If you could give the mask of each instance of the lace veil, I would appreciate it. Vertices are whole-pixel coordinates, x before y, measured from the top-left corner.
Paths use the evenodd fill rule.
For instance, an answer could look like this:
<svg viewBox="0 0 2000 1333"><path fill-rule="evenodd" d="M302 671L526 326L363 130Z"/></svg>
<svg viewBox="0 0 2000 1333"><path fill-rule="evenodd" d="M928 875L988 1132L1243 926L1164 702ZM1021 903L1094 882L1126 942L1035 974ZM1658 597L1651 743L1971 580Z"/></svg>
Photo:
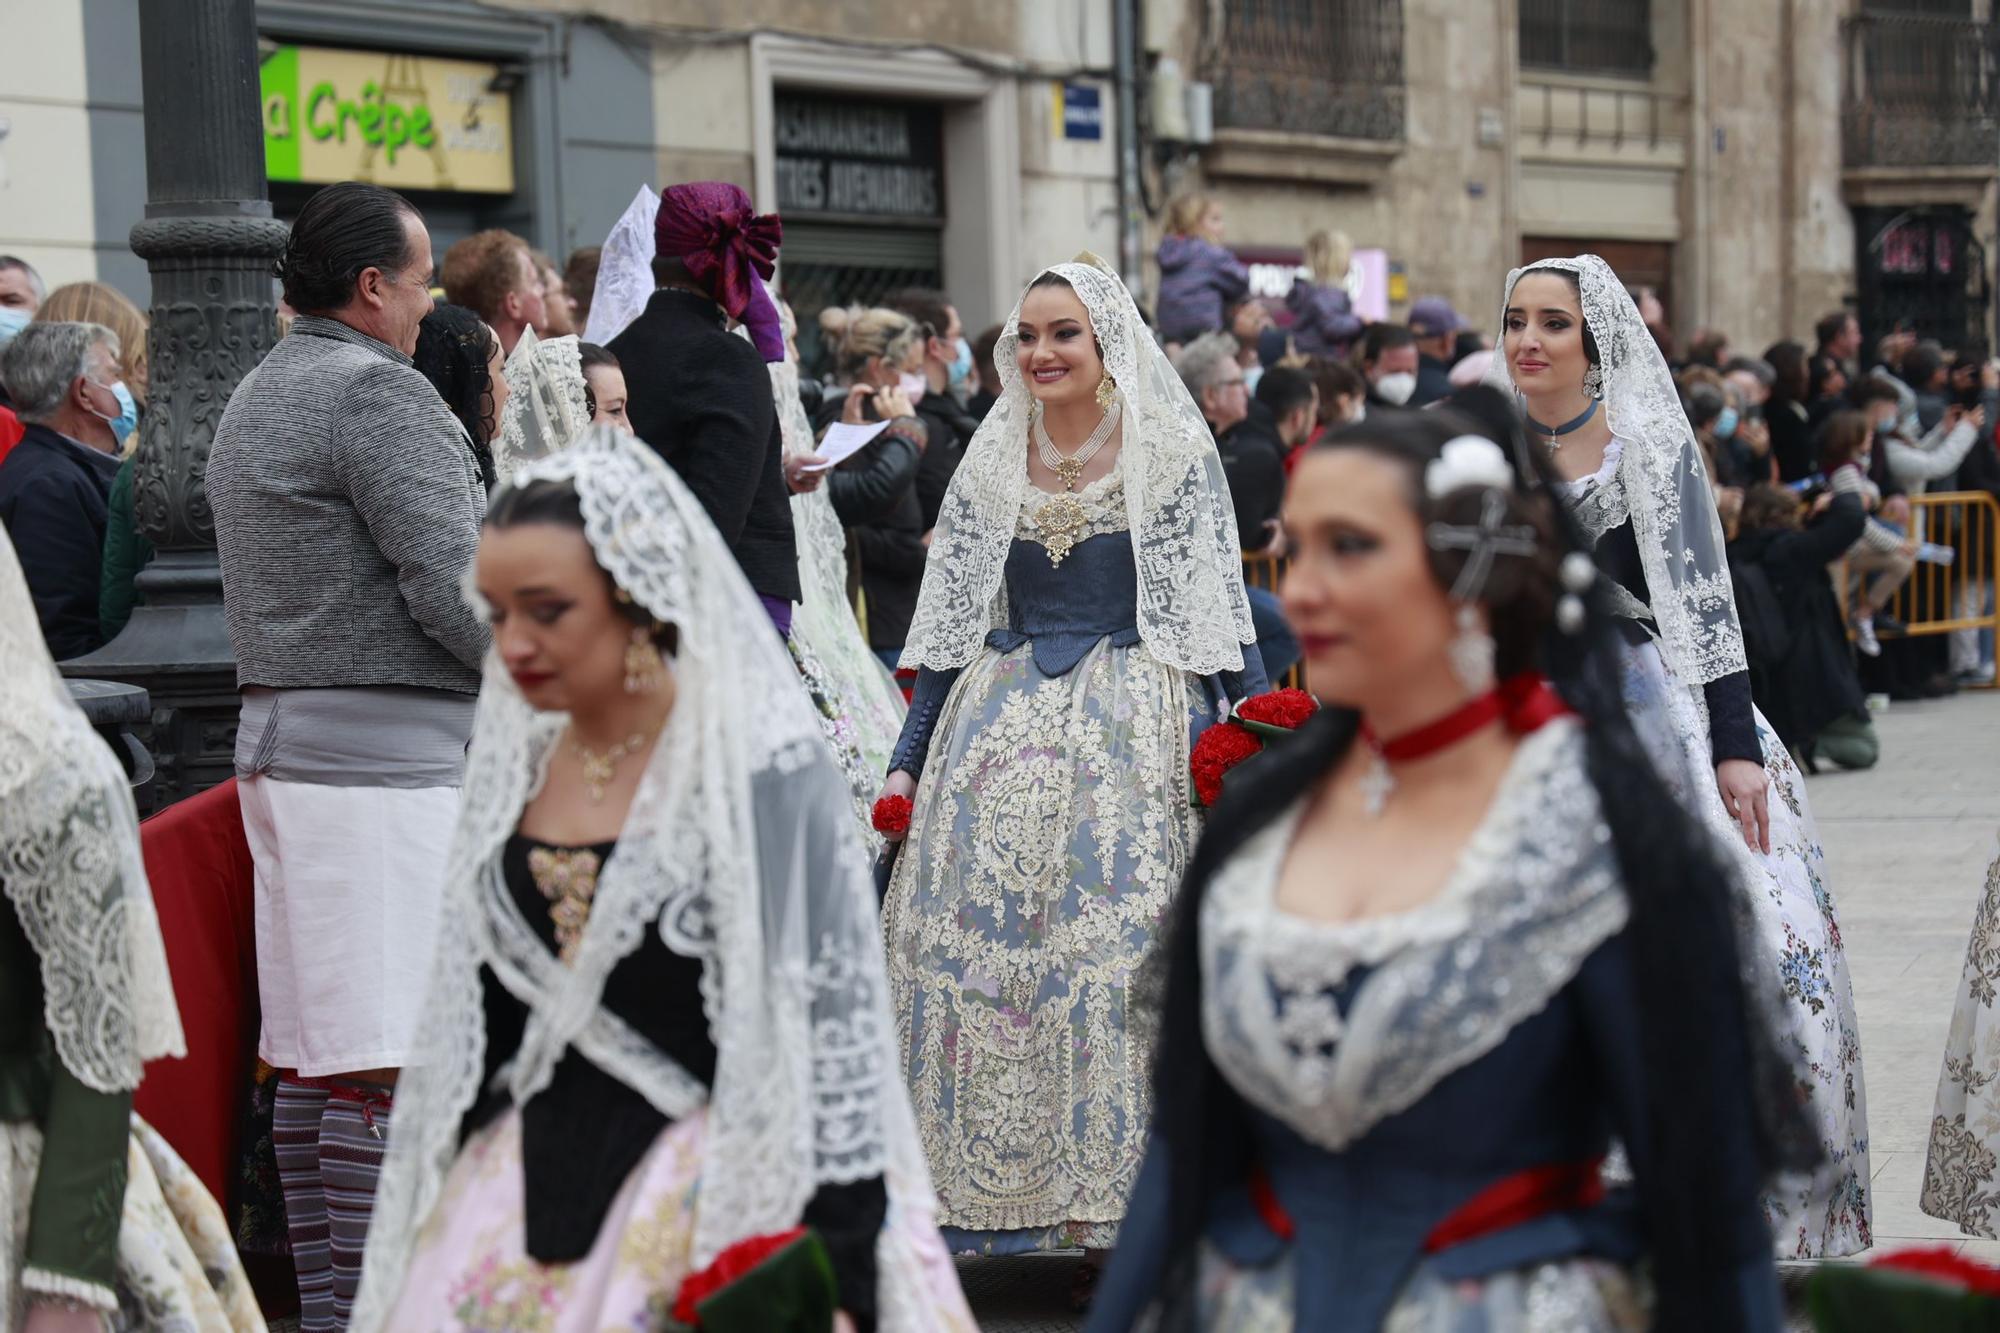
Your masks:
<svg viewBox="0 0 2000 1333"><path fill-rule="evenodd" d="M661 199L650 187L642 184L630 205L614 225L603 246L584 339L601 346L609 343L643 312L657 286L650 266L655 253L654 227Z"/></svg>
<svg viewBox="0 0 2000 1333"><path fill-rule="evenodd" d="M498 484L507 484L525 463L560 451L591 424L580 358L580 341L574 334L542 341L528 328L504 364L509 393L494 451Z"/></svg>
<svg viewBox="0 0 2000 1333"><path fill-rule="evenodd" d="M915 1264L901 1237L934 1234L934 1204L896 1065L871 876L841 778L826 755L814 715L785 649L698 502L650 447L600 426L561 452L525 465L516 480L569 479L575 482L595 559L635 602L679 631L674 712L654 748L570 965L561 964L531 930L498 871L503 847L540 782L565 717L533 710L489 652L445 887L444 918L459 924L441 938L427 1010L429 1048L398 1082L396 1133L391 1136L368 1243L355 1328L384 1328L420 1230L439 1196L484 1067L483 965L530 1010L518 1053L494 1077L519 1106L547 1086L558 1060L572 1047L677 1120L708 1107L692 1260L700 1268L733 1242L792 1227L817 1186L885 1175L892 1213L918 1225L885 1227L878 1252L884 1328L919 1327ZM703 965L702 1000L719 1061L709 1090L601 1005L606 978L650 930Z"/></svg>
<svg viewBox="0 0 2000 1333"><path fill-rule="evenodd" d="M866 642L849 602L845 529L834 509L825 485L791 497L802 596L792 621L792 636L816 657L825 671L852 740L871 776L877 780L886 772L907 711L902 696ZM813 453L816 439L800 395L798 362L789 358L768 364L786 458ZM789 338L795 323L789 307L777 305Z"/></svg>
<svg viewBox="0 0 2000 1333"><path fill-rule="evenodd" d="M1243 668L1242 645L1255 642L1242 576L1240 546L1229 491L1211 433L1198 407L1144 324L1122 280L1095 264L1074 261L1043 270L1067 280L1084 304L1125 409L1121 461L1130 531L1138 572L1137 625L1150 651L1163 662L1202 675ZM903 667L959 668L971 662L1000 620L1004 568L1020 513L1031 497L1027 471L1031 396L1015 361L1021 308L1018 302L994 351L1004 390L967 448L942 504L928 557L919 600L901 660Z"/></svg>
<svg viewBox="0 0 2000 1333"><path fill-rule="evenodd" d="M1748 668L1729 577L1722 528L1698 448L1667 364L1617 275L1601 257L1587 254L1539 261L1509 273L1502 302L1502 324L1516 281L1530 269L1558 269L1576 276L1584 320L1599 351L1604 405L1613 435L1624 443L1617 471L1618 503L1592 507L1578 516L1591 542L1630 517L1650 595L1649 612L1658 628L1662 655L1675 677L1693 687ZM1494 357L1487 382L1517 393L1503 355Z"/></svg>
<svg viewBox="0 0 2000 1333"><path fill-rule="evenodd" d="M141 856L136 815L125 771L73 701L40 633L38 618L12 543L0 532L0 882L40 962L45 1021L62 1064L84 1084L102 1093L136 1089L147 1061L186 1053L163 944Z"/></svg>

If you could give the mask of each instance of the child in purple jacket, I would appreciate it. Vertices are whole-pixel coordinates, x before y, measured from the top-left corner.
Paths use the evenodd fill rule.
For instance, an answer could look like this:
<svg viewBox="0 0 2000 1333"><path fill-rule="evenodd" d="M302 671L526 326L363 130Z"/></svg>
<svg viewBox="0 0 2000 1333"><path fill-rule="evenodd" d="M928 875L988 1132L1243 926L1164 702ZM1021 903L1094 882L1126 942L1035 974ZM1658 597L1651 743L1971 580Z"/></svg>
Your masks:
<svg viewBox="0 0 2000 1333"><path fill-rule="evenodd" d="M1314 232L1305 243L1305 261L1313 277L1296 281L1285 299L1294 320L1291 331L1297 352L1330 360L1345 359L1352 340L1360 334L1365 324L1353 311L1351 300L1343 285L1352 257L1351 243L1344 234L1322 230Z"/></svg>
<svg viewBox="0 0 2000 1333"><path fill-rule="evenodd" d="M1222 329L1225 306L1248 292L1248 273L1244 265L1222 246L1223 218L1221 205L1205 195L1197 193L1180 196L1169 205L1157 258L1161 271L1157 315L1158 332L1166 343L1187 343L1202 334Z"/></svg>

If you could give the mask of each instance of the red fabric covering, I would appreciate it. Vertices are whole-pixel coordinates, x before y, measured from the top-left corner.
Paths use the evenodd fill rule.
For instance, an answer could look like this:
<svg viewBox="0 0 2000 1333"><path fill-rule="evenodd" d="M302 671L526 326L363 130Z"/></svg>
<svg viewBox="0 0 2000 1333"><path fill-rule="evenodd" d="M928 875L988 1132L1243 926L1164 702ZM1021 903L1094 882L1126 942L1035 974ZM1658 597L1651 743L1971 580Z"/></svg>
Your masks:
<svg viewBox="0 0 2000 1333"><path fill-rule="evenodd" d="M135 1097L135 1109L165 1137L220 1202L230 1198L239 1160L237 1133L254 1062L257 1007L252 861L242 823L235 780L174 804L141 825L142 850L162 931L188 1051L187 1058L150 1064Z"/></svg>
<svg viewBox="0 0 2000 1333"><path fill-rule="evenodd" d="M5 458L15 445L24 437L25 429L24 425L10 408L0 406L0 462L4 462Z"/></svg>

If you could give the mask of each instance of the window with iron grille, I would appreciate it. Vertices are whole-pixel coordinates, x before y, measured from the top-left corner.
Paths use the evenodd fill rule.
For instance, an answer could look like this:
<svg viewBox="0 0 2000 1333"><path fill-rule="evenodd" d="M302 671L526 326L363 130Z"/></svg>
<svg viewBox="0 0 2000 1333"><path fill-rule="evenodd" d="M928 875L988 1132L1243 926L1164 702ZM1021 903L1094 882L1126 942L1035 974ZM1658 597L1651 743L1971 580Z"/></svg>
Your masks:
<svg viewBox="0 0 2000 1333"><path fill-rule="evenodd" d="M1861 11L1872 14L1913 14L1957 18L1973 18L1973 0L1863 0Z"/></svg>
<svg viewBox="0 0 2000 1333"><path fill-rule="evenodd" d="M1650 0L1520 0L1519 23L1520 62L1524 66L1580 73L1649 76L1654 64Z"/></svg>
<svg viewBox="0 0 2000 1333"><path fill-rule="evenodd" d="M1382 140L1401 139L1404 128L1403 0L1218 0L1209 7L1205 67L1214 91L1215 124L1228 128L1287 131Z"/></svg>

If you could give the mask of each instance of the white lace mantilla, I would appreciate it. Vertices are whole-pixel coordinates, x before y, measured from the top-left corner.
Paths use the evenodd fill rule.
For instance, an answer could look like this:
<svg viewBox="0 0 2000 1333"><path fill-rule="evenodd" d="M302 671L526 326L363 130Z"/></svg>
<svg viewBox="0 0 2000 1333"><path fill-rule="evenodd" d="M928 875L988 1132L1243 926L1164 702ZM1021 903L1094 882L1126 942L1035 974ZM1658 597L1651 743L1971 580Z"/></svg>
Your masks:
<svg viewBox="0 0 2000 1333"><path fill-rule="evenodd" d="M136 815L125 772L75 704L46 647L27 585L10 541L0 532L0 881L40 962L45 1021L64 1067L86 1085L103 1093L136 1089L147 1061L186 1052L163 944L141 855Z"/></svg>
<svg viewBox="0 0 2000 1333"><path fill-rule="evenodd" d="M1559 719L1523 740L1495 799L1438 898L1409 911L1340 924L1304 921L1279 909L1274 896L1301 809L1261 830L1218 872L1202 905L1203 1029L1209 1055L1240 1095L1327 1151L1342 1151L1385 1119L1413 1106L1445 1077L1485 1056L1573 980L1586 958L1624 926L1629 914L1609 832L1586 772L1578 723ZM1372 968L1342 1006L1336 994L1357 969Z"/></svg>
<svg viewBox="0 0 2000 1333"><path fill-rule="evenodd" d="M1242 575L1240 547L1229 491L1211 433L1193 400L1140 319L1130 293L1115 275L1088 263L1067 263L1043 270L1067 281L1083 303L1124 407L1120 461L1138 576L1137 623L1141 636L1157 660L1199 675L1242 669L1242 646L1255 641ZM1032 496L1027 469L1031 397L1015 360L1021 309L1017 304L993 353L1004 390L970 443L942 503L901 665L945 670L967 666L979 654L989 631L1003 624L1002 591L1006 558L1025 504L1047 503Z"/></svg>
<svg viewBox="0 0 2000 1333"><path fill-rule="evenodd" d="M581 368L579 339L573 335L543 340L528 328L510 354L503 369L510 389L499 432L493 444L497 481L504 485L528 462L560 450L590 425L587 388Z"/></svg>
<svg viewBox="0 0 2000 1333"><path fill-rule="evenodd" d="M1616 476L1620 503L1631 519L1663 655L1674 675L1693 687L1748 669L1728 571L1723 532L1700 453L1666 362L1617 275L1600 257L1588 255L1545 260L1510 272L1502 302L1502 327L1516 281L1529 269L1558 269L1577 281L1584 322L1599 349L1605 411L1614 434L1623 445ZM1504 355L1494 357L1487 382L1516 394ZM1594 540L1610 527L1596 528L1613 510L1578 514Z"/></svg>
<svg viewBox="0 0 2000 1333"><path fill-rule="evenodd" d="M526 925L493 868L540 783L565 716L534 711L494 653L488 656L445 891L444 917L464 927L443 937L429 1004L430 1046L403 1076L355 1314L356 1329L381 1328L458 1147L458 1127L479 1090L485 1043L480 971L487 964L530 1009L519 1050L500 1076L517 1106L544 1090L558 1061L572 1047L674 1118L705 1102L709 1111L692 1251L697 1267L741 1239L791 1228L817 1187L884 1175L892 1213L921 1225L884 1229L882 1326L911 1329L924 1301L899 1285L912 1268L890 1237L919 1234L935 1207L894 1058L872 879L846 797L791 659L702 508L657 454L628 435L597 427L561 453L528 465L516 481L569 479L576 485L592 554L617 586L660 621L679 627L674 711L651 754L569 965L561 965ZM702 965L702 1000L718 1063L707 1091L602 1006L605 980L649 930Z"/></svg>

